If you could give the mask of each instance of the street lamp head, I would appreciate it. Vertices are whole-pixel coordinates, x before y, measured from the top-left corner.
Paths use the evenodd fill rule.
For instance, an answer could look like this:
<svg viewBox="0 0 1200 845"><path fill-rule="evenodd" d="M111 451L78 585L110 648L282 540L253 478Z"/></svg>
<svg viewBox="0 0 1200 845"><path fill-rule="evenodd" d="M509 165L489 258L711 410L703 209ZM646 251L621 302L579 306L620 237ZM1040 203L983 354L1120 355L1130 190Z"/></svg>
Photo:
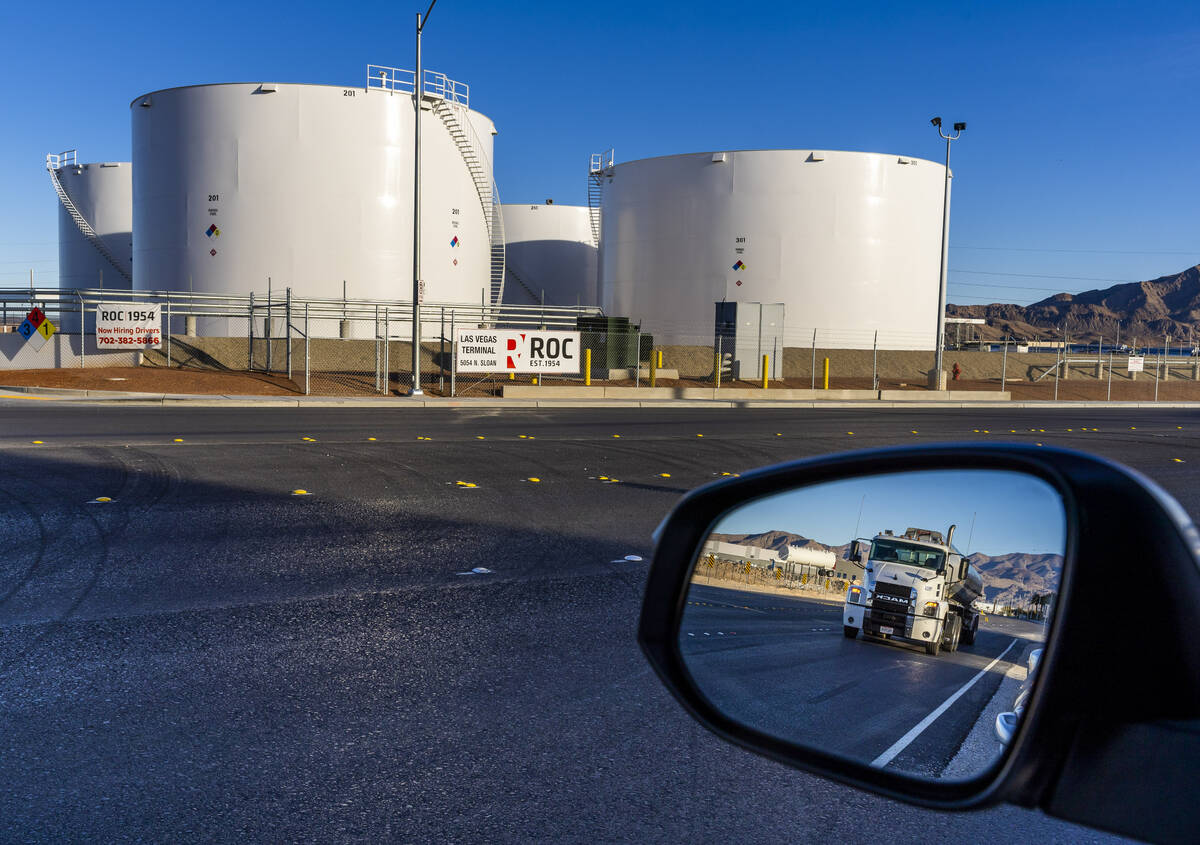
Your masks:
<svg viewBox="0 0 1200 845"><path fill-rule="evenodd" d="M931 124L935 127L940 127L942 122L941 116L935 117L930 120Z"/></svg>
<svg viewBox="0 0 1200 845"><path fill-rule="evenodd" d="M954 125L954 130L960 132L966 129L967 124L964 122L956 122Z"/></svg>

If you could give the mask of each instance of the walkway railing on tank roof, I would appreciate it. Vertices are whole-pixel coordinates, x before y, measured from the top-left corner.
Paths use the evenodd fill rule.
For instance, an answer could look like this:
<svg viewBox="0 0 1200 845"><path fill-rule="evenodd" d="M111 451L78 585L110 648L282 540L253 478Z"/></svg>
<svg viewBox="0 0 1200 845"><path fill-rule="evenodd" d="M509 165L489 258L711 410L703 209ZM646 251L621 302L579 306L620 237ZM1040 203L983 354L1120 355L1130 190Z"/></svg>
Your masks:
<svg viewBox="0 0 1200 845"><path fill-rule="evenodd" d="M414 89L415 71L376 65L367 65L367 89L373 89L396 93L412 94ZM423 93L469 108L469 85L449 78L445 74L427 69L423 71L424 78Z"/></svg>

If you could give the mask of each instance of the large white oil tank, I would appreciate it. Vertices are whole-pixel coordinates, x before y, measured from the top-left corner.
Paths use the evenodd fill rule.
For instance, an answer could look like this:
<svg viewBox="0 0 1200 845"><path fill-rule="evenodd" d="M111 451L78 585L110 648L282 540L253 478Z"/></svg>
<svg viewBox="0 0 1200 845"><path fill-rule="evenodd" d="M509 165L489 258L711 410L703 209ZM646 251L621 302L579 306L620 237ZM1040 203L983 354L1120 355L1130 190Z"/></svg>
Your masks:
<svg viewBox="0 0 1200 845"><path fill-rule="evenodd" d="M639 160L607 166L594 175L602 188L600 302L607 314L632 317L664 343L713 344L715 302L784 303L784 337L788 346L809 346L816 329L818 347L871 349L877 331L879 348L930 350L935 346L945 167L932 161L887 154L809 150L761 150L694 153Z"/></svg>
<svg viewBox="0 0 1200 845"><path fill-rule="evenodd" d="M365 87L270 83L211 84L154 91L131 101L136 288L244 295L291 288L295 297L411 300L412 286L414 110L411 73L371 66ZM482 305L496 299L502 274L493 241L503 244L495 219L492 167L494 124L469 106L466 86L427 71L422 108L422 272L425 302ZM228 333L245 332L231 321ZM354 334L373 331L363 323Z"/></svg>
<svg viewBox="0 0 1200 845"><path fill-rule="evenodd" d="M503 296L506 303L523 305L543 303L554 306L598 306L597 281L598 247L591 228L590 208L583 206L561 205L548 201L543 204L506 204L502 206L506 244L506 282Z"/></svg>
<svg viewBox="0 0 1200 845"><path fill-rule="evenodd" d="M130 289L132 274L132 168L129 162L76 163L71 153L69 158L50 156L47 163L58 198L59 266L59 286L63 288L81 288ZM82 220L72 215L72 206Z"/></svg>

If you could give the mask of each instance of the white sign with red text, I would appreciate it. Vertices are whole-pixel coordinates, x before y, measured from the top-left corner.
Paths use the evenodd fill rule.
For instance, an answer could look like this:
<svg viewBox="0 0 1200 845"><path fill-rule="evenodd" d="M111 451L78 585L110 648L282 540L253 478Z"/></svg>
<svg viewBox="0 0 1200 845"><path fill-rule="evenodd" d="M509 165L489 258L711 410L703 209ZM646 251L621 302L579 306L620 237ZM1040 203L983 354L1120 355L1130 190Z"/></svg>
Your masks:
<svg viewBox="0 0 1200 845"><path fill-rule="evenodd" d="M456 334L457 371L464 373L485 373L494 372L579 374L581 367L580 333L571 331L528 330L457 329Z"/></svg>
<svg viewBox="0 0 1200 845"><path fill-rule="evenodd" d="M96 306L96 326L95 333L97 347L103 349L162 348L162 331L159 305L147 303L101 303Z"/></svg>

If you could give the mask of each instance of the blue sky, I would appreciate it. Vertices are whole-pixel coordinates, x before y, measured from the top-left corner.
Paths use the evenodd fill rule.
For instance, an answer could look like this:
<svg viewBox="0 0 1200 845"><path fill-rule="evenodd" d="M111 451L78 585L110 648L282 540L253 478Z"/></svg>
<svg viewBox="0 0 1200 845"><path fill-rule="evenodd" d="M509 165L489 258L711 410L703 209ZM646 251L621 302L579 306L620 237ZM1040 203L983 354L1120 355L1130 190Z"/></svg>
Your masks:
<svg viewBox="0 0 1200 845"><path fill-rule="evenodd" d="M986 470L941 470L868 477L823 484L761 499L728 513L718 524L716 532L739 534L780 530L796 533L829 545L841 545L856 537L869 537L888 529L901 534L908 526L944 531L952 524L958 525L953 544L966 554L1044 553L1063 554L1065 547L1065 513L1059 496L1047 483L1020 473Z"/></svg>
<svg viewBox="0 0 1200 845"><path fill-rule="evenodd" d="M698 150L806 147L876 151L941 159L943 147L927 120L935 114L970 125L952 153L956 181L951 232L950 301L967 304L994 301L1032 302L1058 290L1077 291L1177 272L1200 261L1200 156L1195 153L1200 130L1200 3L726 3L493 3L439 0L425 34L426 65L471 85L472 104L497 124L497 178L504 201L585 203L588 154L614 146L618 161ZM56 202L42 167L45 153L77 147L84 161L128 160L130 148L128 102L144 91L184 84L264 80L360 85L368 63L413 66L413 19L424 4L113 3L101 6L62 2L50 7L7 3L0 28L4 80L0 167L0 285L24 284L30 267L42 284L56 282Z"/></svg>

